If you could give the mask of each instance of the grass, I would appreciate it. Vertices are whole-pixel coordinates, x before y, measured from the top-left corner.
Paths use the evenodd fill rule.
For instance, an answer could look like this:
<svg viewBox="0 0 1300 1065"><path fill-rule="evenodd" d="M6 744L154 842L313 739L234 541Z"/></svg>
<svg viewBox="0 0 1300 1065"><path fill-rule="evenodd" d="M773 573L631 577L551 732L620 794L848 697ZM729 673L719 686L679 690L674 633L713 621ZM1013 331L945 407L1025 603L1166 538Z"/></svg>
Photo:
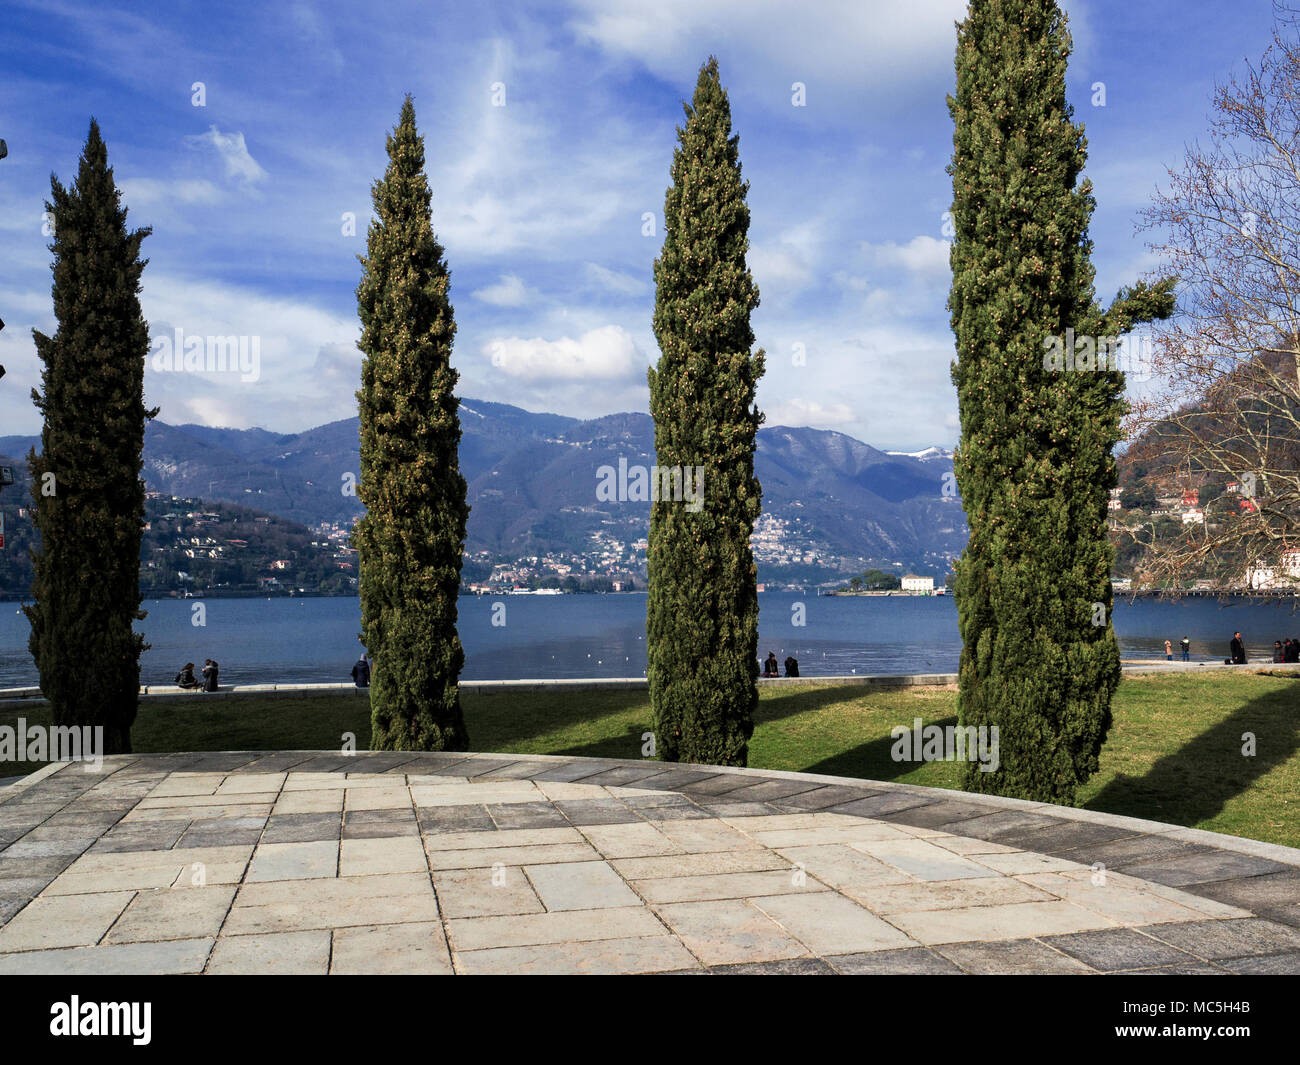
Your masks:
<svg viewBox="0 0 1300 1065"><path fill-rule="evenodd" d="M1236 672L1207 675L1126 676L1115 697L1113 725L1096 776L1080 791L1080 806L1300 847L1300 678ZM886 691L814 683L763 690L750 749L751 767L823 773L948 788L960 787L959 767L952 762L896 763L890 758L890 729L919 717L927 724L956 722L956 689L931 687ZM132 737L140 753L188 750L339 749L344 733L354 733L358 750L369 747L368 700L349 693L337 696L208 698L199 694L143 701ZM648 695L636 691L526 692L463 695L468 728L475 751L639 758L650 719ZM48 723L48 708L0 709L0 725L13 725L20 715L31 725ZM26 773L37 765L0 763L0 773ZM1247 736L1254 736L1254 755L1242 754Z"/></svg>

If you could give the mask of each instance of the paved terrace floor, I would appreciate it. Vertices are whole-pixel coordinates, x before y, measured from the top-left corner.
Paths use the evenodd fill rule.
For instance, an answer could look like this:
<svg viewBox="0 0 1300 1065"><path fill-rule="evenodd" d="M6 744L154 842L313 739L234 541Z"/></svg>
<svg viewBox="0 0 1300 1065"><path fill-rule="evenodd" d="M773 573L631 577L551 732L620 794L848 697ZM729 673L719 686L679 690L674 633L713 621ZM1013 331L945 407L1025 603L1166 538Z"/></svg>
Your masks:
<svg viewBox="0 0 1300 1065"><path fill-rule="evenodd" d="M787 773L543 756L278 752L117 756L94 772L64 763L0 790L0 973L1040 973L1300 973L1300 850L1096 813L910 786Z"/></svg>

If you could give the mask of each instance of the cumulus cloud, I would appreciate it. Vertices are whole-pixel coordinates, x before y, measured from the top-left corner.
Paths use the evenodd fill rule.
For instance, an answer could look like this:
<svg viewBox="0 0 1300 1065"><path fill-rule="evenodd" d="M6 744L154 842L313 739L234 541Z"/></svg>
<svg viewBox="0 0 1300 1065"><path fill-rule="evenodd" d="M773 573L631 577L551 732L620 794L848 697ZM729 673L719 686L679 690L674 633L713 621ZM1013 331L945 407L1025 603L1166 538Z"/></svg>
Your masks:
<svg viewBox="0 0 1300 1065"><path fill-rule="evenodd" d="M512 337L495 339L484 345L482 350L493 366L510 377L535 381L558 380L586 380L605 381L630 380L643 371L648 361L631 336L619 326L609 325L585 332L576 339L566 336L556 340Z"/></svg>
<svg viewBox="0 0 1300 1065"><path fill-rule="evenodd" d="M348 383L359 387L360 379L360 371L363 355L355 343L337 342L321 345L312 368L313 378L324 378L332 381Z"/></svg>
<svg viewBox="0 0 1300 1065"><path fill-rule="evenodd" d="M768 289L787 291L803 288L812 280L812 273L802 257L787 245L757 245L751 247L747 255L747 263L761 294L766 295Z"/></svg>
<svg viewBox="0 0 1300 1065"><path fill-rule="evenodd" d="M494 306L505 307L520 307L532 301L537 293L526 285L516 274L506 274L495 284L477 290L471 293L474 298Z"/></svg>
<svg viewBox="0 0 1300 1065"><path fill-rule="evenodd" d="M190 148L213 152L223 166L228 179L251 185L259 183L267 177L267 173L249 153L243 132L223 133L213 124L206 133L187 137L185 142Z"/></svg>
<svg viewBox="0 0 1300 1065"><path fill-rule="evenodd" d="M603 0L576 0L577 16L569 25L578 40L596 45L617 57L632 57L669 83L692 82L701 58L717 50L717 42L726 41L724 81L762 86L770 104L788 110L792 80L806 82L810 104L846 99L852 92L871 87L893 88L900 83L940 72L950 75L955 22L963 18L966 0L913 0L905 5L888 0L826 0L800 6L796 17L788 5L756 3L751 0L625 0L614 6ZM858 112L839 109L842 118Z"/></svg>
<svg viewBox="0 0 1300 1065"><path fill-rule="evenodd" d="M950 242L919 234L903 245L892 242L873 244L863 241L862 248L875 266L886 269L901 270L927 278L936 278L947 274L949 270Z"/></svg>
<svg viewBox="0 0 1300 1065"><path fill-rule="evenodd" d="M236 428L258 425L289 433L355 414L360 358L355 346L359 326L353 317L328 311L291 297L268 295L242 287L145 271L141 300L152 338L151 357L146 363L145 380L146 402L161 407L160 419L170 423L189 421ZM152 357L164 340L174 337L178 328L184 337L247 337L247 351L257 350L255 379L244 379L238 372L188 371L156 366Z"/></svg>

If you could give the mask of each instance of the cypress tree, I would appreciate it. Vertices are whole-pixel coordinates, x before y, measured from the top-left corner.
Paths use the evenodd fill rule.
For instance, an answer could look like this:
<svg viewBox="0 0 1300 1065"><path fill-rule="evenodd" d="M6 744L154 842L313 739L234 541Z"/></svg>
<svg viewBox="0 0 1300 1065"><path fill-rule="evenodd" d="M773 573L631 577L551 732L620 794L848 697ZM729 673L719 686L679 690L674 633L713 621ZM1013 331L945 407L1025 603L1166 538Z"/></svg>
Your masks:
<svg viewBox="0 0 1300 1065"><path fill-rule="evenodd" d="M103 726L104 753L131 752L130 731L138 706L140 653L148 647L132 625L140 619L139 569L146 494L140 477L145 423L158 412L144 408L142 379L150 341L138 298L145 261L138 257L147 228L130 231L97 123L92 118L75 182L67 189L51 176L52 201L45 204L53 223L53 303L57 329L53 337L32 331L42 364L42 387L31 396L44 418L40 454L28 453L33 495L33 522L41 542L34 552L33 604L24 608L31 624L29 644L56 726Z"/></svg>
<svg viewBox="0 0 1300 1065"><path fill-rule="evenodd" d="M1118 648L1110 622L1112 549L1107 536L1107 491L1117 483L1113 450L1119 439L1125 376L1114 367L1090 368L1082 338L1119 337L1137 323L1170 314L1173 279L1123 290L1105 312L1096 302L1088 225L1094 206L1091 183L1078 180L1086 160L1086 140L1066 101L1065 80L1070 44L1065 17L1052 0L974 0L958 30L956 95L947 101L954 121L952 286L949 303L958 356L952 370L959 397L961 439L954 467L972 535L957 568L955 587L963 645L960 668L959 719L963 726L998 726L1000 769L987 773L968 763L966 789L1067 804L1094 771L1111 721L1111 698L1121 675ZM1077 339L1075 370L1051 362L1072 334Z"/></svg>
<svg viewBox="0 0 1300 1065"><path fill-rule="evenodd" d="M746 262L749 212L727 97L720 83L716 58L702 66L674 155L664 211L665 241L654 268L657 290L653 326L662 357L648 373L658 466L703 469L702 505L662 498L652 503L649 537L647 627L648 670L657 752L663 760L744 766L757 702L757 618L756 569L749 541L761 507L761 490L753 469L756 432L763 418L755 406L755 390L765 362L762 351L754 352L749 316L760 301Z"/></svg>
<svg viewBox="0 0 1300 1065"><path fill-rule="evenodd" d="M455 331L444 252L433 231L423 141L417 132L413 104L408 95L387 145L389 160L384 177L373 185L374 209L357 297L362 330L359 345L364 354L359 402L361 474L359 497L367 509L353 533L359 551L363 641L373 656L371 685L372 749L464 751L469 746L457 686L465 655L457 633L457 600L467 519L466 482L459 470L458 449L461 433L455 387L459 375L449 364Z"/></svg>

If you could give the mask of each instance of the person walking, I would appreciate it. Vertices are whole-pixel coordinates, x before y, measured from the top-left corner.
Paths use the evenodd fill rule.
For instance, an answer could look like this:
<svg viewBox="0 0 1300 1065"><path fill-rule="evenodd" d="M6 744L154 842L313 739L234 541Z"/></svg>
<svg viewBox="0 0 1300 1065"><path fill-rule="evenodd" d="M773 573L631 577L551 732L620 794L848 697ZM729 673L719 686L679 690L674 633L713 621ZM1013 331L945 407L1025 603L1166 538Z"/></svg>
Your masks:
<svg viewBox="0 0 1300 1065"><path fill-rule="evenodd" d="M1247 664L1247 659L1243 641L1240 632L1236 631L1230 643L1231 664Z"/></svg>
<svg viewBox="0 0 1300 1065"><path fill-rule="evenodd" d="M1164 642L1166 660L1172 662L1173 658L1172 644L1171 640L1167 639Z"/></svg>
<svg viewBox="0 0 1300 1065"><path fill-rule="evenodd" d="M366 655L363 653L359 659L352 668L351 675L357 688L368 688L370 684L371 671L371 667Z"/></svg>
<svg viewBox="0 0 1300 1065"><path fill-rule="evenodd" d="M1184 637L1181 642L1182 662L1190 662L1190 638Z"/></svg>

